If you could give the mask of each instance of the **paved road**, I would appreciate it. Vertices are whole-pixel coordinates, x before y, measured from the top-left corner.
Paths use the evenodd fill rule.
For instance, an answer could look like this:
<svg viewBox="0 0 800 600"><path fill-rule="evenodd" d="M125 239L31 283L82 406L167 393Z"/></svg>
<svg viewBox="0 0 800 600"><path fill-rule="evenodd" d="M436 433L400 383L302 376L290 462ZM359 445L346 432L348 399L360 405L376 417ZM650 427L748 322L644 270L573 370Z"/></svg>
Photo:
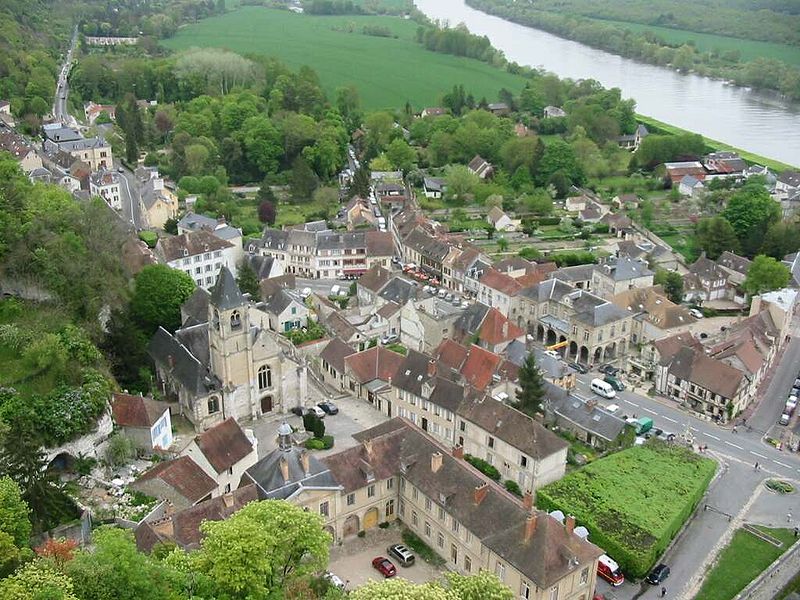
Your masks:
<svg viewBox="0 0 800 600"><path fill-rule="evenodd" d="M70 116L68 112L67 102L69 90L68 85L68 77L72 62L75 48L77 44L78 35L77 26L74 31L69 50L66 55L59 74L53 109L53 114L56 119L71 125L76 125L75 119Z"/></svg>
<svg viewBox="0 0 800 600"><path fill-rule="evenodd" d="M146 228L148 225L145 218L142 214L141 205L141 195L138 181L133 173L126 168L120 166L120 189L122 208L121 215L125 221L131 224L137 231Z"/></svg>
<svg viewBox="0 0 800 600"><path fill-rule="evenodd" d="M768 431L778 422L790 390L800 368L800 339L793 338L786 349L763 400L748 421L752 427L761 431Z"/></svg>

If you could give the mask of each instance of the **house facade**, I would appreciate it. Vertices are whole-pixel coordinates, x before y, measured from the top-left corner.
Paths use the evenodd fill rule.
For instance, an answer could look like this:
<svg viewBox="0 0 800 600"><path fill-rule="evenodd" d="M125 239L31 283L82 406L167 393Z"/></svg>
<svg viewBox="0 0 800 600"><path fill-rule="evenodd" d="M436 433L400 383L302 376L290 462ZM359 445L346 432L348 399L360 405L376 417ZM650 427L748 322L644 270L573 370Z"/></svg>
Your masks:
<svg viewBox="0 0 800 600"><path fill-rule="evenodd" d="M163 402L158 402L145 397L119 393L113 393L111 402L113 422L128 438L132 440L138 449L148 452L157 449L167 450L172 444L173 438L169 405Z"/></svg>
<svg viewBox="0 0 800 600"><path fill-rule="evenodd" d="M122 206L121 204L120 185L119 175L113 171L101 170L92 174L90 178L90 193L94 196L99 196L112 208L116 210L121 210Z"/></svg>
<svg viewBox="0 0 800 600"><path fill-rule="evenodd" d="M176 236L159 238L155 248L155 253L159 260L172 268L183 271L193 279L198 287L209 289L214 285L223 269L236 272L238 266L237 261L239 252L234 244L225 240L221 239L206 231L202 230L194 232L187 233Z"/></svg>

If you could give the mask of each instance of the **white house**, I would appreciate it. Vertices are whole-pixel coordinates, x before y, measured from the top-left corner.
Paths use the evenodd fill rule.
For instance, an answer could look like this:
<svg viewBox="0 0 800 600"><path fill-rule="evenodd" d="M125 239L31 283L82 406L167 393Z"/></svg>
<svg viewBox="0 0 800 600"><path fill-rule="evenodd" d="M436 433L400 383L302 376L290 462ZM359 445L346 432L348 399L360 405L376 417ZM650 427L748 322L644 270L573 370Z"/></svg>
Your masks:
<svg viewBox="0 0 800 600"><path fill-rule="evenodd" d="M156 256L170 267L181 270L190 275L197 285L205 289L209 289L213 286L222 267L226 267L235 274L237 267L237 258L239 254L234 244L219 238L207 231L203 230L171 237L160 238L155 249Z"/></svg>
<svg viewBox="0 0 800 600"><path fill-rule="evenodd" d="M486 218L487 222L494 226L497 231L505 231L510 232L516 230L516 226L513 220L498 206L494 206L489 211Z"/></svg>
<svg viewBox="0 0 800 600"><path fill-rule="evenodd" d="M265 310L269 316L269 326L271 330L279 332L286 332L308 326L307 325L309 311L307 307L300 299L293 290L289 290L281 288L276 291L267 300L265 304Z"/></svg>
<svg viewBox="0 0 800 600"><path fill-rule="evenodd" d="M686 175L681 180L679 184L679 193L683 196L694 197L702 192L705 188L703 183L691 175Z"/></svg>
<svg viewBox="0 0 800 600"><path fill-rule="evenodd" d="M425 177L423 181L423 187L424 193L427 198L437 199L442 197L446 187L444 179L435 177Z"/></svg>
<svg viewBox="0 0 800 600"><path fill-rule="evenodd" d="M94 196L101 196L112 209L119 210L122 208L120 191L120 179L118 174L112 171L101 170L90 175L90 193Z"/></svg>
<svg viewBox="0 0 800 600"><path fill-rule="evenodd" d="M113 420L116 427L125 435L132 440L137 447L148 452L155 449L167 449L172 445L173 439L169 405L164 402L159 402L144 397L114 392L111 403Z"/></svg>

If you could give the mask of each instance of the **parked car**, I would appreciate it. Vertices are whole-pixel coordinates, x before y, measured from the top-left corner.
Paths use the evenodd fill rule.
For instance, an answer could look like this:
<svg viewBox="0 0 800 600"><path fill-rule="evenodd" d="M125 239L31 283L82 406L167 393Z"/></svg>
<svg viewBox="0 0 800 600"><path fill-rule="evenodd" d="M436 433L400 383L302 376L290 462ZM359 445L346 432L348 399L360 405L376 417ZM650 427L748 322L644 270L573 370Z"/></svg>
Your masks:
<svg viewBox="0 0 800 600"><path fill-rule="evenodd" d="M389 578L395 576L397 572L396 568L392 562L384 557L380 556L372 559L372 564L373 568L379 571L385 578Z"/></svg>
<svg viewBox="0 0 800 600"><path fill-rule="evenodd" d="M311 412L315 414L318 418L324 418L326 415L326 413L323 409L318 406L314 406L309 409L309 412Z"/></svg>
<svg viewBox="0 0 800 600"><path fill-rule="evenodd" d="M329 571L325 573L324 578L334 587L342 591L345 587L345 582L339 577L333 573Z"/></svg>
<svg viewBox="0 0 800 600"><path fill-rule="evenodd" d="M611 365L601 365L598 370L602 373L615 377L619 371L619 368L614 367Z"/></svg>
<svg viewBox="0 0 800 600"><path fill-rule="evenodd" d="M338 414L339 410L337 406L333 403L329 401L323 401L316 404L320 408L326 413L330 415L334 415Z"/></svg>
<svg viewBox="0 0 800 600"><path fill-rule="evenodd" d="M409 567L415 563L415 555L403 544L395 544L388 547L387 552L398 561L401 566L405 567Z"/></svg>
<svg viewBox="0 0 800 600"><path fill-rule="evenodd" d="M399 338L397 334L385 334L381 339L381 344L384 345L395 343L399 340Z"/></svg>
<svg viewBox="0 0 800 600"><path fill-rule="evenodd" d="M298 406L294 406L296 407L291 408L291 412L297 416L300 417L304 416L307 412L307 409L303 408L305 407Z"/></svg>
<svg viewBox="0 0 800 600"><path fill-rule="evenodd" d="M670 573L670 569L666 564L661 563L656 566L648 575L646 579L647 582L653 585L656 585L661 583L668 578Z"/></svg>
<svg viewBox="0 0 800 600"><path fill-rule="evenodd" d="M578 372L582 374L585 374L589 372L588 368L580 363L576 362L571 362L568 366L572 368Z"/></svg>
<svg viewBox="0 0 800 600"><path fill-rule="evenodd" d="M690 314L697 319L701 319L705 317L703 314L700 310L696 308L693 308L689 310Z"/></svg>
<svg viewBox="0 0 800 600"><path fill-rule="evenodd" d="M604 376L604 381L609 384L617 391L624 391L626 387L622 381L616 377L609 375Z"/></svg>
<svg viewBox="0 0 800 600"><path fill-rule="evenodd" d="M307 287L306 287L302 289L301 293L301 297L304 299L309 298L312 293L312 292L311 288Z"/></svg>

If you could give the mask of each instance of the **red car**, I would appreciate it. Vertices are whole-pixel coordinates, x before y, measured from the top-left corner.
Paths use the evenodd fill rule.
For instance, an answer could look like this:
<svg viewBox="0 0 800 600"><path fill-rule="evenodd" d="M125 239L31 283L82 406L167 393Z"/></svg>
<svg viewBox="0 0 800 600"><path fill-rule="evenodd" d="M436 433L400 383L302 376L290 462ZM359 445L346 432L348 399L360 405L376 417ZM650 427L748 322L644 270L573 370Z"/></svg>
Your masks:
<svg viewBox="0 0 800 600"><path fill-rule="evenodd" d="M380 556L373 559L372 564L373 568L377 570L386 578L392 577L396 575L396 568L392 562L388 559L384 557Z"/></svg>

